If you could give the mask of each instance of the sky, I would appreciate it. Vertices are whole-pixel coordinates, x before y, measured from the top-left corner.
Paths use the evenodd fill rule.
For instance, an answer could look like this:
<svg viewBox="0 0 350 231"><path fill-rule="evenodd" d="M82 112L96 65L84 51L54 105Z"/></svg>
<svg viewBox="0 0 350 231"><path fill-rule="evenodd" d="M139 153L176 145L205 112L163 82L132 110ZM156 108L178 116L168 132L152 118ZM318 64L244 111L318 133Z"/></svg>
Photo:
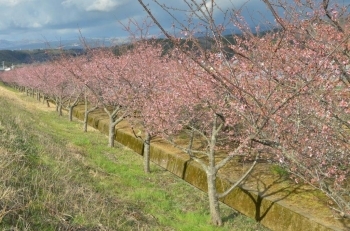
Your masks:
<svg viewBox="0 0 350 231"><path fill-rule="evenodd" d="M72 39L77 39L81 35L86 38L126 38L128 34L121 25L122 22L125 26L130 18L141 23L146 17L146 13L140 5L137 0L0 0L0 40L19 41L31 40L50 41L56 41ZM257 18L267 12L261 0L214 0L223 9L229 9L233 2L236 8L243 6L255 13L250 15ZM151 0L145 0L155 15L166 28L170 28L173 22L167 15L165 11L153 4ZM160 2L166 3L178 8L184 8L185 6L182 0L160 0ZM175 16L181 20L185 20L184 14L177 12ZM219 11L215 17L221 17ZM156 28L150 33L157 33ZM350 0L342 0L349 2Z"/></svg>
<svg viewBox="0 0 350 231"><path fill-rule="evenodd" d="M126 38L128 34L121 25L122 22L125 26L130 18L140 22L145 19L146 13L137 0L0 0L0 13L1 17L0 24L0 40L18 41L31 40L56 41L79 38L80 31L82 36L88 38ZM152 0L145 0L146 5L148 3L152 11L163 24L166 27L170 27L173 21L168 17L164 11L152 3ZM180 0L159 0L178 8L184 8L184 3ZM231 0L216 0L224 9L228 6ZM246 2L241 0L234 0L237 5ZM254 2L259 0L250 0ZM154 29L153 33L157 33Z"/></svg>
<svg viewBox="0 0 350 231"><path fill-rule="evenodd" d="M0 0L0 13L1 17L0 24L0 39L13 41L26 40L48 40L75 39L79 37L79 30L84 37L111 37L124 36L119 25L118 21L125 22L129 18L135 18L144 17L145 15L141 7L137 4L135 0Z"/></svg>

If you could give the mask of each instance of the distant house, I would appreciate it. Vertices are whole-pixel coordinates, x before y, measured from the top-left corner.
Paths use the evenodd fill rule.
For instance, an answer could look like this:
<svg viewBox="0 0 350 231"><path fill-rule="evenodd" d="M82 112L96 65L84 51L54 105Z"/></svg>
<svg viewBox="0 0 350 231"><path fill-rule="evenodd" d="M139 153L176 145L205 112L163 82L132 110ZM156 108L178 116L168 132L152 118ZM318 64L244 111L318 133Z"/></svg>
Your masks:
<svg viewBox="0 0 350 231"><path fill-rule="evenodd" d="M10 71L11 69L12 68L8 67L3 68L5 67L0 67L0 71Z"/></svg>
<svg viewBox="0 0 350 231"><path fill-rule="evenodd" d="M14 65L13 65L10 67L5 66L5 62L3 60L2 65L1 67L0 65L0 71L9 71L13 69L14 69Z"/></svg>

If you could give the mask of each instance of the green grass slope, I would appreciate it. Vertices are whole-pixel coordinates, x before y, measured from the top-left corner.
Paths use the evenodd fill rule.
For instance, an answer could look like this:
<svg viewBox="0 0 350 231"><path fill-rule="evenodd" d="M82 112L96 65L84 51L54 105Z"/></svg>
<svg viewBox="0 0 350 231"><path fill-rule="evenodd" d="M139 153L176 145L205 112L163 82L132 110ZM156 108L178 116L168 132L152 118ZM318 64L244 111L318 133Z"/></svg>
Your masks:
<svg viewBox="0 0 350 231"><path fill-rule="evenodd" d="M206 195L170 173L152 164L152 173L148 175L143 174L141 157L129 150L122 147L112 148L107 148L107 138L99 132L92 130L87 133L82 133L82 124L78 121L70 122L64 117L58 117L55 112L47 109L42 105L32 99L10 91L0 86L0 230L267 230L254 221L242 215L223 205L223 215L225 223L224 227L214 227L209 224L208 204Z"/></svg>

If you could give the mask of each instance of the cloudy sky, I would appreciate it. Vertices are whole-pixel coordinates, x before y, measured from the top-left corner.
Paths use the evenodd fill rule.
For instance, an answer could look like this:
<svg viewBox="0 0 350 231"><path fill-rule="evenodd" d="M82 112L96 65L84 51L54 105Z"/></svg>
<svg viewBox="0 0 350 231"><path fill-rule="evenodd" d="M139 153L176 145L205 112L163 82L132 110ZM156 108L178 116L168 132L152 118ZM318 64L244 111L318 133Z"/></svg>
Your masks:
<svg viewBox="0 0 350 231"><path fill-rule="evenodd" d="M84 37L89 38L96 38L125 37L128 35L121 27L120 22L127 23L129 18L139 21L141 21L146 17L146 13L142 9L137 0L0 0L0 13L1 17L0 24L0 40L20 41L23 40L35 40L56 41L70 39L78 39L80 30ZM224 9L233 4L239 8L243 3L245 7L258 11L253 15L263 14L266 9L261 0L214 0ZM149 5L153 12L164 25L170 27L172 20L167 17L164 11L152 4L152 0L145 0ZM177 7L182 8L184 5L181 0L159 0Z"/></svg>
<svg viewBox="0 0 350 231"><path fill-rule="evenodd" d="M123 34L121 31L118 21L124 21L129 17L134 18L143 17L144 14L141 7L137 4L135 0L0 0L0 13L1 17L0 24L0 39L10 40L41 39L49 40L74 39L79 36L79 29L82 33L85 37L115 37Z"/></svg>
<svg viewBox="0 0 350 231"><path fill-rule="evenodd" d="M141 21L146 17L146 13L142 9L137 0L0 0L0 13L1 17L0 24L0 40L18 41L25 40L40 40L55 41L79 38L79 30L85 38L94 38L124 37L128 35L121 27L120 22L127 23L129 18ZM152 4L152 0L145 0L149 5L152 10L162 22L165 25L170 26L172 22L160 8ZM160 0L176 7L183 7L184 5L181 0ZM215 0L223 7L227 7L231 0ZM243 0L234 0L238 5L247 1ZM251 2L260 0L250 0Z"/></svg>

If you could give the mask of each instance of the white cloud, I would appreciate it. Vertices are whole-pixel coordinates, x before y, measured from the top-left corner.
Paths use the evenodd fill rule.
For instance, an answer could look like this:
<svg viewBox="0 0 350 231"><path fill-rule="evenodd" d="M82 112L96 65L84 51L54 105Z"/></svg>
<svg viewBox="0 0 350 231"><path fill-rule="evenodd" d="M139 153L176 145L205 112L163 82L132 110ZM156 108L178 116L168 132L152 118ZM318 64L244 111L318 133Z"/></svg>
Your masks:
<svg viewBox="0 0 350 231"><path fill-rule="evenodd" d="M107 12L111 10L118 5L120 5L121 4L117 1L109 0L95 0L92 5L90 5L87 9L87 11L95 11L93 10L99 11L103 11Z"/></svg>
<svg viewBox="0 0 350 231"><path fill-rule="evenodd" d="M127 0L122 1L120 0L66 0L62 2L62 6L69 7L74 6L81 10L88 11L96 11L107 12L111 11L116 8L115 7L127 2Z"/></svg>
<svg viewBox="0 0 350 231"><path fill-rule="evenodd" d="M48 9L44 10L44 11L37 8L33 5L26 5L22 7L17 6L13 8L6 11L5 10L5 15L3 15L3 22L7 24L8 26L10 25L19 28L40 28L51 23L53 18L55 17L55 13L54 15L53 12Z"/></svg>
<svg viewBox="0 0 350 231"><path fill-rule="evenodd" d="M24 2L28 2L28 0L0 0L0 5L1 7L8 6L15 6L19 4Z"/></svg>
<svg viewBox="0 0 350 231"><path fill-rule="evenodd" d="M35 22L31 24L31 27L34 28L39 28L43 26L40 24L41 23Z"/></svg>
<svg viewBox="0 0 350 231"><path fill-rule="evenodd" d="M214 10L214 14L222 14L222 12L221 10L232 9L240 9L243 5L255 2L255 3L259 3L259 0L234 0L236 1L228 0L215 0L214 2L214 6L215 12ZM210 0L206 0L205 2L205 6L203 6L200 8L204 11L206 11L206 9L211 10L212 6L212 1ZM217 9L215 9L215 7L215 5L219 7L220 10Z"/></svg>

